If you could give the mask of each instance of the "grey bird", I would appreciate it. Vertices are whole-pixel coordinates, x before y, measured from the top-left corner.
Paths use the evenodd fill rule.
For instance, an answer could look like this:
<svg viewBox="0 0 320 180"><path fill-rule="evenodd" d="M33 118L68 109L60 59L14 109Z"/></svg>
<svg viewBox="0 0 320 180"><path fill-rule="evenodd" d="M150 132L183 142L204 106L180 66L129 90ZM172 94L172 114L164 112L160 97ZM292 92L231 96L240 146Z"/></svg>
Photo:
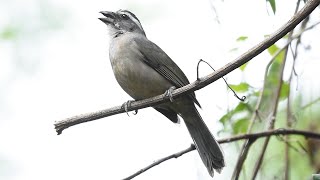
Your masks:
<svg viewBox="0 0 320 180"><path fill-rule="evenodd" d="M117 81L124 91L136 100L140 100L162 94L172 87L180 88L190 83L186 76L173 60L159 47L148 39L139 20L134 14L127 10L120 10L116 12L100 11L105 17L99 19L107 25L110 37L109 56L114 74ZM195 104L200 105L193 92L189 94L175 99L174 101L161 104L153 107L159 112L176 124L178 121L178 114L182 117L193 140L196 148L200 156L210 175L213 177L214 173L214 169L219 173L225 165L222 151L219 145L205 124L195 106Z"/></svg>

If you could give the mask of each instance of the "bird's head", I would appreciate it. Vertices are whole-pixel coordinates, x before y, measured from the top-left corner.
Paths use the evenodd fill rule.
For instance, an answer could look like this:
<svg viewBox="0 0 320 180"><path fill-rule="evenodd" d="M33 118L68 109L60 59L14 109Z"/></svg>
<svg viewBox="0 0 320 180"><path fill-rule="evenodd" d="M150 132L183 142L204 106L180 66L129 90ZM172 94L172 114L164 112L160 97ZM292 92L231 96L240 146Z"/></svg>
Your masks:
<svg viewBox="0 0 320 180"><path fill-rule="evenodd" d="M145 37L145 33L139 20L134 14L127 10L119 10L115 12L107 11L101 11L100 13L104 15L106 17L102 18L98 18L102 21L108 26L109 30L111 36L116 36L129 32L133 32L143 34Z"/></svg>

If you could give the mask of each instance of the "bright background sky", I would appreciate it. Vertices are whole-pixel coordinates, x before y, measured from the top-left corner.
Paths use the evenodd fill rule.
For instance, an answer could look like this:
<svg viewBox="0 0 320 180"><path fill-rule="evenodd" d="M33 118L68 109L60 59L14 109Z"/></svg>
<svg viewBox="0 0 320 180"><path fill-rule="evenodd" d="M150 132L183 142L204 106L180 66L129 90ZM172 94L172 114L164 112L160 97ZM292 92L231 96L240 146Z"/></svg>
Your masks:
<svg viewBox="0 0 320 180"><path fill-rule="evenodd" d="M57 136L53 126L53 122L78 114L113 107L131 99L120 87L115 80L109 61L107 27L97 18L102 16L97 12L104 10L128 9L138 16L149 39L158 44L184 71L192 83L196 78L196 64L201 57L217 69L263 39L264 35L270 34L290 18L294 10L295 2L287 0L277 6L277 16L274 15L264 0L226 1L209 1L157 0L153 1L143 0L128 1L120 0L67 1L59 0L27 0L23 1L13 0L8 1L0 0L0 28L9 25L19 28L18 37L13 41L0 41L0 101L0 179L11 180L41 179L52 180L60 179L95 180L120 179L128 176L156 160L189 147L191 139L183 123L176 125L151 108L140 110L137 115L120 114L66 129L61 136ZM197 153L194 151L177 159L170 160L137 177L136 180L163 179L211 179L201 161ZM223 115L230 104L234 104L238 101L227 92L223 81L218 81L195 93L203 107L201 115L217 138L217 133L223 126L216 121ZM238 83L244 78L259 87L263 77L263 67L269 60L266 52L252 61L248 68L248 72L244 75L236 71L227 76L230 83ZM216 179L225 179L230 177L237 154L231 150L232 145L221 145L225 153L227 166L220 175L215 174ZM250 36L246 42L236 43L238 36ZM205 75L212 71L202 64L201 75ZM216 21L212 6L216 7L220 24ZM306 78L316 71L303 73ZM238 51L230 52L234 47L241 47ZM304 66L315 66L312 61Z"/></svg>

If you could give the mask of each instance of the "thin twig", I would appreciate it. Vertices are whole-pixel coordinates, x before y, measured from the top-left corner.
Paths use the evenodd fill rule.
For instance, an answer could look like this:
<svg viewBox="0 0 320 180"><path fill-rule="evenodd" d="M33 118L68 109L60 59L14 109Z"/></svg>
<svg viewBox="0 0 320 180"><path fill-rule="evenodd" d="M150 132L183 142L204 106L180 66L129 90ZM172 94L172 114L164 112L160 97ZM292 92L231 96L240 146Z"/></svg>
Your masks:
<svg viewBox="0 0 320 180"><path fill-rule="evenodd" d="M272 115L268 123L268 125L267 129L270 130L274 129L277 112L278 107L280 98L280 93L282 88L283 82L284 70L286 62L287 62L288 46L287 47L284 51L284 55L280 66L280 70L279 74L277 87L275 95L275 99L273 102L272 111ZM253 180L256 179L257 174L260 169L268 144L269 146L270 137L266 137L262 148L255 165L251 179ZM289 33L288 38L288 42L291 42L294 30L294 29ZM299 8L300 0L298 0L297 3L294 15L295 14L297 13Z"/></svg>
<svg viewBox="0 0 320 180"><path fill-rule="evenodd" d="M287 107L287 111L286 128L291 128L293 121L293 115L291 107L291 100L290 96L291 88L290 89L293 76L294 75L298 77L296 78L299 78L297 73L295 69L295 65L297 60L298 52L298 48L301 42L301 35L297 40L295 46L295 47L294 51L291 44L290 47L292 54L293 62L289 79L288 80L289 89L288 90ZM290 178L290 148L292 148L294 147L290 145L289 140L290 142L290 138L289 136L285 136L284 140L288 143L285 143L285 169L284 178L285 180L289 180ZM303 32L306 28L308 21L309 23L310 16L306 17L301 24L300 29ZM298 3L302 2L299 0Z"/></svg>
<svg viewBox="0 0 320 180"><path fill-rule="evenodd" d="M301 107L300 109L303 110L311 106L320 101L320 97L316 98L316 99Z"/></svg>
<svg viewBox="0 0 320 180"><path fill-rule="evenodd" d="M301 130L287 129L278 129L274 130L271 130L257 133L247 134L232 136L227 138L223 138L217 141L221 144L228 143L245 139L249 139L251 141L249 142L254 142L256 139L264 137L268 137L276 135L299 135L303 136L307 138L311 138L320 139L320 133L316 133L314 132ZM160 159L154 162L146 167L127 177L123 180L128 180L132 179L157 165L158 165L170 159L177 158L181 156L194 150L195 150L194 144L190 146L190 147L177 153L172 154L166 157Z"/></svg>
<svg viewBox="0 0 320 180"><path fill-rule="evenodd" d="M284 47L278 50L273 56L267 65L265 69L266 69L264 75L264 83L261 91L260 92L255 109L251 117L249 126L247 132L247 133L251 133L253 126L257 117L261 117L259 115L259 110L261 106L262 100L263 95L265 91L266 81L268 76L268 71L273 62L276 58L289 44L288 42ZM250 144L248 140L243 143L243 144L239 154L235 169L234 170L232 177L232 179L238 179L245 160L247 156L249 150L251 146L251 142Z"/></svg>
<svg viewBox="0 0 320 180"><path fill-rule="evenodd" d="M291 40L287 40L289 41L280 49L275 53L269 62L266 67L266 70L264 76L264 82L266 80L268 71L275 58L285 49L291 44L294 39L300 39L302 35L303 34L308 31L320 24L320 21L304 29L297 34L292 36ZM250 148L247 141L246 140L243 144L239 154L238 159L236 164L236 168L234 170L233 174L232 179L238 179L244 162L246 158L248 152ZM255 110L250 120L250 123L248 128L247 133L250 133L252 129L254 123L257 117L260 118L259 115L259 111L263 93L264 95L265 87L265 83L264 83L262 89L259 95L259 97L256 105Z"/></svg>
<svg viewBox="0 0 320 180"><path fill-rule="evenodd" d="M248 145L248 142L244 142L239 154L238 159L236 164L236 168L234 170L233 174L232 179L238 179L244 162L246 158L246 156L249 150L250 146L246 146ZM269 70L269 69L273 62L280 53L284 50L291 44L293 40L301 37L303 33L313 28L315 26L311 26L313 27L309 29L308 28L296 35L292 38L280 49L275 53L266 66L265 70L264 79L263 81L266 82L267 77ZM247 132L248 133L250 133L252 129L254 124L257 117L260 118L259 115L259 110L262 102L262 98L265 91L265 87L266 83L264 83L261 91L260 92L254 112L251 117L249 126ZM318 24L320 23L316 23L316 25Z"/></svg>
<svg viewBox="0 0 320 180"><path fill-rule="evenodd" d="M218 70L204 77L199 80L185 86L177 89L172 92L172 97L177 97L195 91L204 87L210 84L244 64L259 54L277 41L284 36L293 29L306 17L320 4L320 0L309 0L303 8L285 24L272 34L260 43L255 46L242 55ZM90 121L96 120L108 116L125 112L121 106L117 106L112 108L75 116L54 123L57 134L61 134L63 130L72 126ZM165 102L169 101L169 98L163 95L159 95L154 97L139 101L134 101L128 109L130 111L144 108L157 105Z"/></svg>
<svg viewBox="0 0 320 180"><path fill-rule="evenodd" d="M290 174L290 154L289 143L285 143L285 169L284 178L285 180L289 180ZM288 91L287 108L287 113L286 128L290 128L292 124L292 115L291 106L290 95L291 89L290 87ZM292 78L292 76L294 73L294 64L292 67L292 71L289 80L289 88L290 86ZM288 142L290 141L290 137L289 136L285 136L285 141Z"/></svg>
<svg viewBox="0 0 320 180"><path fill-rule="evenodd" d="M278 83L275 95L275 99L273 102L272 111L272 115L270 119L269 120L267 129L270 130L274 129L275 119L276 121L277 110L279 102L281 89L282 89L283 79L283 75L286 62L287 52L288 54L288 49L285 49L284 52L284 58L281 63L280 68ZM256 176L261 166L266 150L267 147L269 143L270 137L266 137L266 138L262 147L262 149L258 157L258 160L257 160L253 171L252 180L256 179ZM289 35L289 39L291 39L292 33Z"/></svg>
<svg viewBox="0 0 320 180"><path fill-rule="evenodd" d="M289 144L287 143L285 143L285 167L284 172L285 170L284 176L284 180L289 180L290 172L290 157ZM288 141L289 140L289 136L284 137L287 138L284 140Z"/></svg>
<svg viewBox="0 0 320 180"><path fill-rule="evenodd" d="M177 158L191 151L195 150L195 147L193 143L190 147L177 153L170 155L166 157L160 159L151 164L144 168L129 176L123 179L124 180L129 180L148 170L155 166L160 164L161 163L170 159Z"/></svg>
<svg viewBox="0 0 320 180"><path fill-rule="evenodd" d="M242 96L241 99L237 94L230 86L224 77L221 78L224 80L224 81L226 85L229 89L230 90L231 90L236 98L241 101L244 102L246 98L246 96ZM216 71L208 62L203 60L204 59L200 59L198 62L197 67L197 80L201 79L199 77L199 66L201 62L205 63L214 71Z"/></svg>

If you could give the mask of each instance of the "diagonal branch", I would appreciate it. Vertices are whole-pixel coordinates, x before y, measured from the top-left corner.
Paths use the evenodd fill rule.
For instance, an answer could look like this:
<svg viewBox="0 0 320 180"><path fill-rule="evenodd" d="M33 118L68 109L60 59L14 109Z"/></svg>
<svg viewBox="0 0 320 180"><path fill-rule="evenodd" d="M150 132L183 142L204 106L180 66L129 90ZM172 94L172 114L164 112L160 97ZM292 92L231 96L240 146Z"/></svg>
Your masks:
<svg viewBox="0 0 320 180"><path fill-rule="evenodd" d="M249 143L249 140L246 140L243 144L239 154L238 159L236 164L236 168L234 170L233 174L232 179L238 179L243 165L249 151L251 143ZM318 22L306 28L301 30L298 34L292 36L282 48L277 51L271 59L266 68L266 71L264 77L264 81L267 77L267 74L268 70L272 63L275 58L283 51L288 48L292 41L296 39L300 39L303 34L307 31L308 31L312 29L316 26L320 24L320 22ZM265 88L263 87L262 86L262 90L260 93L259 98L257 102L256 106L251 118L249 127L247 133L251 133L251 130L256 119L259 115L258 113L259 113L260 106L261 104L262 96L264 93Z"/></svg>
<svg viewBox="0 0 320 180"><path fill-rule="evenodd" d="M240 173L242 169L243 164L245 161L250 148L252 144L253 143L248 141L250 140L246 140L241 147L237 162L232 177L232 179L238 179L240 175ZM250 119L250 123L248 127L247 133L251 133L253 126L257 118L258 116L259 118L259 110L261 106L262 102L262 98L265 92L265 87L266 83L264 83L261 91L254 110L252 115ZM284 46L275 53L267 65L265 69L264 80L264 82L266 81L268 73L268 71L270 67L278 55L285 49L290 45L293 39L291 39L291 40L287 42L285 46ZM303 34L301 33L296 37L299 37Z"/></svg>
<svg viewBox="0 0 320 180"><path fill-rule="evenodd" d="M272 115L270 119L268 120L267 129L270 130L274 129L278 106L279 105L280 93L282 88L283 82L284 70L287 60L287 55L289 50L289 46L286 47L284 51L284 55L282 61L280 65L280 71L278 79L277 88L275 94L275 100L273 101L272 110ZM269 144L270 136L264 140L264 143L262 148L259 154L258 160L256 161L255 166L253 172L253 174L251 178L252 180L256 179L257 174L260 169L268 144ZM288 40L286 41L290 42L291 39L292 41L292 38L294 30L292 30L289 34L288 36ZM296 14L298 11L300 3L300 0L298 0L294 14ZM308 18L309 16L305 17Z"/></svg>
<svg viewBox="0 0 320 180"><path fill-rule="evenodd" d="M285 24L278 29L278 30L261 42L233 61L216 71L192 83L180 88L173 91L172 97L178 97L183 95L200 89L210 84L224 76L247 62L259 54L277 41L284 36L293 29L305 18L320 4L320 0L309 0L304 7ZM61 134L63 130L72 126L90 121L96 120L105 117L125 112L124 108L120 106L117 106L112 108L75 116L54 123L57 134ZM169 98L163 95L159 95L154 97L139 101L133 101L128 109L130 111L148 107L153 106L169 101Z"/></svg>
<svg viewBox="0 0 320 180"><path fill-rule="evenodd" d="M297 34L295 35L289 40L287 42L284 46L275 53L267 65L265 69L266 69L264 76L264 81L266 80L268 71L275 58L282 52L291 44L293 40L298 39L302 38L301 37L305 32L310 30L316 26L320 24L320 21L316 23L303 30ZM243 144L240 150L240 151L236 165L236 167L234 170L233 174L232 179L236 179L239 177L240 173L241 170L247 155L251 144L247 139ZM261 105L262 95L264 94L265 88L265 84L263 84L263 86L256 104L255 109L251 117L249 126L248 127L247 133L251 133L251 131L255 122L255 121L259 115L259 110ZM301 108L302 109L304 109L320 101L320 97L314 101Z"/></svg>
<svg viewBox="0 0 320 180"><path fill-rule="evenodd" d="M307 138L311 138L320 139L320 133L316 133L309 131L300 130L288 129L278 129L274 130L271 130L257 133L238 135L226 138L223 138L217 141L221 144L226 143L230 143L232 142L241 140L246 139L251 140L249 141L254 142L256 139L264 137L268 137L276 135L298 135L303 136ZM170 159L177 158L181 156L194 150L195 150L195 146L192 144L190 147L177 153L172 154L166 157L160 159L154 162L146 167L127 177L122 180L128 180L132 179L137 176L158 165Z"/></svg>

